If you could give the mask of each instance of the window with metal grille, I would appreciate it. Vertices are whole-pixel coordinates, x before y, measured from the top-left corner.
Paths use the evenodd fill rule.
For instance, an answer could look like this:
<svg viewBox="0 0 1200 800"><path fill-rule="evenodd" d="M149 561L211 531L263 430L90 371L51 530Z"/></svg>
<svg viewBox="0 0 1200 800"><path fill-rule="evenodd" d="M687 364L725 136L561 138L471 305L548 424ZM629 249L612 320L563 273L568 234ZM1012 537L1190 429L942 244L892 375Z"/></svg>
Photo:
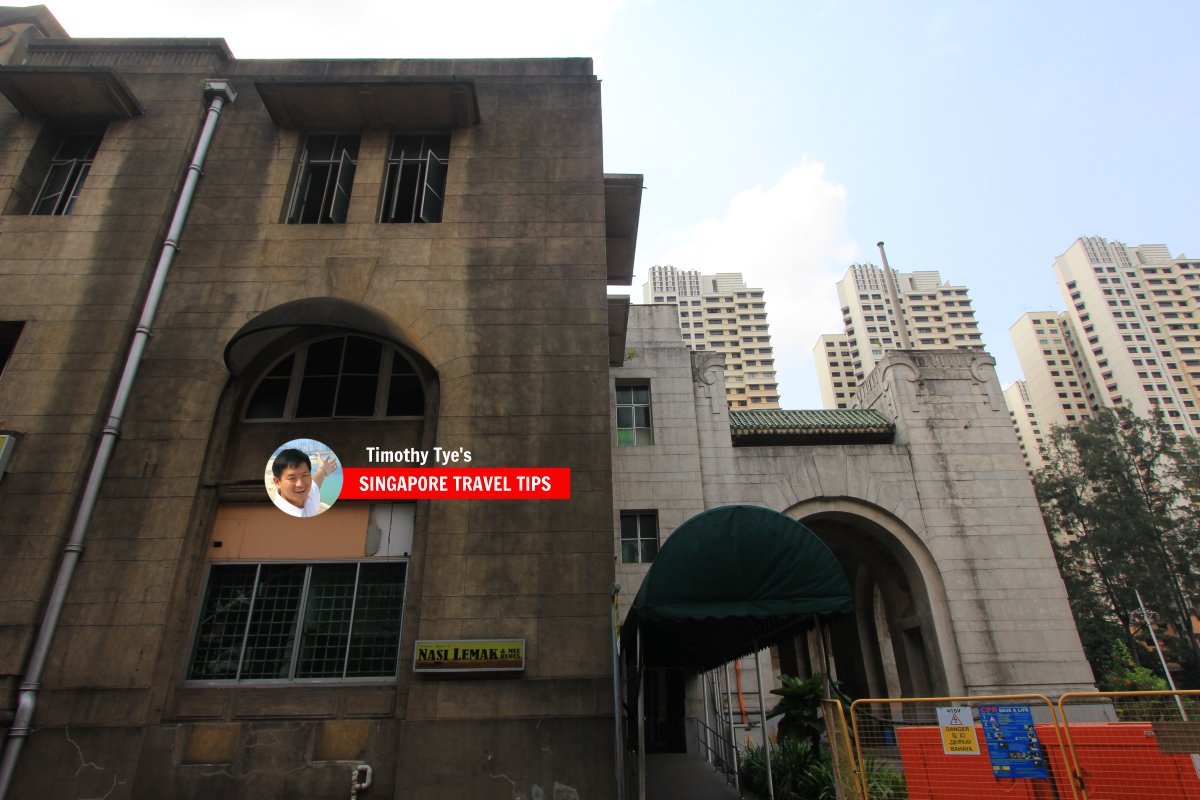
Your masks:
<svg viewBox="0 0 1200 800"><path fill-rule="evenodd" d="M66 215L71 214L100 145L102 134L94 132L71 132L64 135L52 160L39 193L30 211L31 215Z"/></svg>
<svg viewBox="0 0 1200 800"><path fill-rule="evenodd" d="M653 444L653 434L651 418L650 384L625 384L616 386L616 410L618 446L636 446Z"/></svg>
<svg viewBox="0 0 1200 800"><path fill-rule="evenodd" d="M621 512L620 518L621 528L621 557L623 563L649 563L653 561L659 549L657 518L656 512Z"/></svg>
<svg viewBox="0 0 1200 800"><path fill-rule="evenodd" d="M306 137L299 162L287 219L289 224L345 223L352 189L360 140L359 135L337 134L313 134Z"/></svg>
<svg viewBox="0 0 1200 800"><path fill-rule="evenodd" d="M401 134L394 137L386 166L384 193L379 222L392 223L436 223L442 220L449 152L450 136L443 134Z"/></svg>
<svg viewBox="0 0 1200 800"><path fill-rule="evenodd" d="M397 349L377 340L355 335L343 335L313 341L282 357L260 378L246 407L245 418L249 420L363 418L421 416L424 412L424 394L420 378L411 362Z"/></svg>
<svg viewBox="0 0 1200 800"><path fill-rule="evenodd" d="M403 611L407 562L303 564L290 563L218 564L211 567L187 676L189 680L218 681L332 679L386 677L396 674Z"/></svg>

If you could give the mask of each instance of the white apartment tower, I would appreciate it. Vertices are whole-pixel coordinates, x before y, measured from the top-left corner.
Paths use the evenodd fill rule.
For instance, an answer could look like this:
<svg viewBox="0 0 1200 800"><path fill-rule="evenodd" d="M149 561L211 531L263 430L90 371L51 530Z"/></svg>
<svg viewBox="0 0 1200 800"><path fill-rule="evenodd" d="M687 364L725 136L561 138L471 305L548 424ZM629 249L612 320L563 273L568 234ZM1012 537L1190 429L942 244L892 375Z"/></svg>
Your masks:
<svg viewBox="0 0 1200 800"><path fill-rule="evenodd" d="M780 409L780 403L763 289L747 287L741 273L718 273L714 275L701 275L697 270L682 270L670 265L651 266L649 281L643 285L644 302L677 304L679 322L684 343L692 350L721 352L725 357L725 380L728 406L735 410Z"/></svg>
<svg viewBox="0 0 1200 800"><path fill-rule="evenodd" d="M893 272L899 308L892 307L882 268L869 264L853 264L837 286L845 329L843 334L827 334L820 337L814 349L814 359L817 369L823 405L829 408L849 408L859 385L887 350L899 349L901 345L897 324L904 324L911 349L982 349L982 341L966 287L942 283L938 271Z"/></svg>
<svg viewBox="0 0 1200 800"><path fill-rule="evenodd" d="M1050 311L1024 313L1009 331L1024 377L1025 394L1035 410L1037 418L1047 432L1052 426L1074 424L1088 417L1097 405L1097 393L1084 359L1080 341L1073 331L1069 316L1065 313Z"/></svg>
<svg viewBox="0 0 1200 800"><path fill-rule="evenodd" d="M1129 406L1138 416L1149 417L1157 407L1177 434L1200 435L1200 260L1172 257L1167 247L1160 244L1130 246L1096 237L1078 238L1054 263L1054 272L1067 308L1066 312L1037 312L1023 315L1010 331L1024 373L1029 399L1044 430L1055 424L1068 425L1083 420L1099 407Z"/></svg>
<svg viewBox="0 0 1200 800"><path fill-rule="evenodd" d="M1043 441L1041 426L1028 393L1025 381L1017 381L1002 392L1014 428L1017 433L1019 442L1026 466L1031 471L1039 469L1043 463L1041 452Z"/></svg>

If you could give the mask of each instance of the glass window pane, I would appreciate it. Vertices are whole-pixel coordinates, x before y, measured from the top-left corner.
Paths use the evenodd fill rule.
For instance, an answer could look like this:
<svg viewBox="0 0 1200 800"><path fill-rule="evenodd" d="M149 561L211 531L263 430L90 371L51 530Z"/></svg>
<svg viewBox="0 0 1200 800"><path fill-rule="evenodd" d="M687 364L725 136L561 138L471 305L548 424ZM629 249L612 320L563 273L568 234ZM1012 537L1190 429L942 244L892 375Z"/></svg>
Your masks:
<svg viewBox="0 0 1200 800"><path fill-rule="evenodd" d="M617 408L617 427L620 429L625 429L633 427L633 408L626 406L621 406Z"/></svg>
<svg viewBox="0 0 1200 800"><path fill-rule="evenodd" d="M403 355L397 353L393 353L392 367L391 371L392 375L416 375L416 370Z"/></svg>
<svg viewBox="0 0 1200 800"><path fill-rule="evenodd" d="M642 563L649 563L653 561L657 554L658 550L658 544L656 540L650 539L645 539L641 541L642 548L641 555L642 559Z"/></svg>
<svg viewBox="0 0 1200 800"><path fill-rule="evenodd" d="M303 375L310 376L320 375L327 376L337 375L341 371L342 353L346 337L338 337L317 342L309 346Z"/></svg>
<svg viewBox="0 0 1200 800"><path fill-rule="evenodd" d="M327 418L333 416L334 401L337 384L337 377L314 377L303 379L301 386L295 414L295 418Z"/></svg>
<svg viewBox="0 0 1200 800"><path fill-rule="evenodd" d="M632 429L618 429L618 446L630 446L634 445L634 433Z"/></svg>
<svg viewBox="0 0 1200 800"><path fill-rule="evenodd" d="M304 169L301 180L300 206L293 214L293 221L298 221L303 224L315 224L321 221L322 212L328 193L332 191L330 184L334 177L334 166L327 164L309 164Z"/></svg>
<svg viewBox="0 0 1200 800"><path fill-rule="evenodd" d="M395 215L393 221L398 222L413 222L414 215L419 193L423 185L420 174L422 170L420 162L404 162L401 166L400 178L395 201Z"/></svg>
<svg viewBox="0 0 1200 800"><path fill-rule="evenodd" d="M391 163L386 166L385 184L382 207L380 217L380 222L390 222L394 221L396 202L396 194L398 187L400 168L399 163Z"/></svg>
<svg viewBox="0 0 1200 800"><path fill-rule="evenodd" d="M440 160L435 156L430 154L427 159L425 181L420 218L423 222L432 223L441 221L446 179L446 163Z"/></svg>
<svg viewBox="0 0 1200 800"><path fill-rule="evenodd" d="M55 159L93 159L97 151L101 136L95 133L74 133L65 135Z"/></svg>
<svg viewBox="0 0 1200 800"><path fill-rule="evenodd" d="M638 563L638 544L635 539L634 541L623 541L621 545L622 563Z"/></svg>
<svg viewBox="0 0 1200 800"><path fill-rule="evenodd" d="M294 355L290 355L283 359L273 368L267 373L267 377L290 377L294 363Z"/></svg>
<svg viewBox="0 0 1200 800"><path fill-rule="evenodd" d="M306 145L307 157L309 161L327 161L332 160L337 136L325 134L320 135L310 135L306 141Z"/></svg>
<svg viewBox="0 0 1200 800"><path fill-rule="evenodd" d="M637 406L633 408L634 416L634 427L645 428L650 428L650 411L649 407Z"/></svg>
<svg viewBox="0 0 1200 800"><path fill-rule="evenodd" d="M633 387L633 402L639 404L649 404L650 402L649 388L644 386L637 387Z"/></svg>
<svg viewBox="0 0 1200 800"><path fill-rule="evenodd" d="M382 344L377 341L357 336L348 336L346 345L345 356L342 368L345 373L377 375L380 369L380 362L382 355Z"/></svg>
<svg viewBox="0 0 1200 800"><path fill-rule="evenodd" d="M296 674L296 678L342 677L351 620L357 569L355 564L313 565L304 615Z"/></svg>
<svg viewBox="0 0 1200 800"><path fill-rule="evenodd" d="M334 154L344 150L351 159L356 159L358 154L361 137L357 135L343 135L336 136Z"/></svg>
<svg viewBox="0 0 1200 800"><path fill-rule="evenodd" d="M268 378L263 379L255 391L247 407L246 414L246 419L281 419L284 413L290 378Z"/></svg>
<svg viewBox="0 0 1200 800"><path fill-rule="evenodd" d="M246 647L242 662L240 679L285 679L289 677L289 669L299 613L299 607L306 569L304 565L275 565L262 565L249 623Z"/></svg>
<svg viewBox="0 0 1200 800"><path fill-rule="evenodd" d="M430 135L425 137L425 147L433 154L444 161L448 160L450 152L450 137L442 135Z"/></svg>
<svg viewBox="0 0 1200 800"><path fill-rule="evenodd" d="M404 599L406 564L401 562L362 564L360 572L358 594L350 640L346 677L390 676L396 673Z"/></svg>
<svg viewBox="0 0 1200 800"><path fill-rule="evenodd" d="M338 168L336 179L332 188L332 195L328 198L329 206L328 221L334 223L345 223L355 172L355 163L346 151L342 151Z"/></svg>
<svg viewBox="0 0 1200 800"><path fill-rule="evenodd" d="M421 416L424 412L424 399L422 386L417 376L413 375L393 375L390 380L386 416ZM399 359L397 354L394 358Z"/></svg>
<svg viewBox="0 0 1200 800"><path fill-rule="evenodd" d="M236 678L257 569L257 565L221 565L212 567L198 625L188 679L195 680L228 679Z"/></svg>
<svg viewBox="0 0 1200 800"><path fill-rule="evenodd" d="M618 386L616 388L616 400L618 404L628 404L632 402L632 387Z"/></svg>
<svg viewBox="0 0 1200 800"><path fill-rule="evenodd" d="M375 416L376 394L378 383L378 375L347 375L342 377L339 385L335 415L340 417L347 416L368 417Z"/></svg>
<svg viewBox="0 0 1200 800"><path fill-rule="evenodd" d="M638 535L637 515L629 514L622 514L620 518L621 528L621 539L636 539Z"/></svg>
<svg viewBox="0 0 1200 800"><path fill-rule="evenodd" d="M414 135L396 135L393 141L392 154L392 159L398 159L402 158L413 159L420 158L421 154L422 136L418 134Z"/></svg>
<svg viewBox="0 0 1200 800"><path fill-rule="evenodd" d="M78 164L75 172L69 182L69 195L61 208L61 213L65 215L71 214L78 198L91 167L91 162L83 162Z"/></svg>
<svg viewBox="0 0 1200 800"><path fill-rule="evenodd" d="M35 215L48 215L55 214L60 200L71 176L73 163L53 165L49 171L40 196L31 213Z"/></svg>
<svg viewBox="0 0 1200 800"><path fill-rule="evenodd" d="M635 434L636 443L639 445L649 445L653 444L653 436L651 428L637 428Z"/></svg>

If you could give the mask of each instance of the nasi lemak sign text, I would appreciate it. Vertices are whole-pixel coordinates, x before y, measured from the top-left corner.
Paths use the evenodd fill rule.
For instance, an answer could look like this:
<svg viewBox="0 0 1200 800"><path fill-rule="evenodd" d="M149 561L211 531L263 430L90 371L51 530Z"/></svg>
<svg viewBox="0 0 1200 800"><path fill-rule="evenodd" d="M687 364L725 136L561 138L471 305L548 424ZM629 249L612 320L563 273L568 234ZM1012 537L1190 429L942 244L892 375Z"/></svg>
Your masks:
<svg viewBox="0 0 1200 800"><path fill-rule="evenodd" d="M415 645L414 672L460 672L521 671L525 667L525 639L506 639L502 640L420 640Z"/></svg>

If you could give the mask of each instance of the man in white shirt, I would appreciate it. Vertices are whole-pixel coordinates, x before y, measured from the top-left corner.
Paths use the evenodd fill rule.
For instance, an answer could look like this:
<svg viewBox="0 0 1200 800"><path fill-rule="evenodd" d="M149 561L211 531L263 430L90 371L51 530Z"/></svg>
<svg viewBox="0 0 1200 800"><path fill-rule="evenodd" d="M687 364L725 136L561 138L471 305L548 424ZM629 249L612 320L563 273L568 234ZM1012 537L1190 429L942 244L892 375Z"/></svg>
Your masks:
<svg viewBox="0 0 1200 800"><path fill-rule="evenodd" d="M321 513L320 487L327 476L338 469L337 460L330 455L319 454L317 470L313 474L311 461L308 455L297 449L289 448L281 451L272 464L272 472L276 493L272 498L276 506L289 515L300 517L312 517Z"/></svg>

